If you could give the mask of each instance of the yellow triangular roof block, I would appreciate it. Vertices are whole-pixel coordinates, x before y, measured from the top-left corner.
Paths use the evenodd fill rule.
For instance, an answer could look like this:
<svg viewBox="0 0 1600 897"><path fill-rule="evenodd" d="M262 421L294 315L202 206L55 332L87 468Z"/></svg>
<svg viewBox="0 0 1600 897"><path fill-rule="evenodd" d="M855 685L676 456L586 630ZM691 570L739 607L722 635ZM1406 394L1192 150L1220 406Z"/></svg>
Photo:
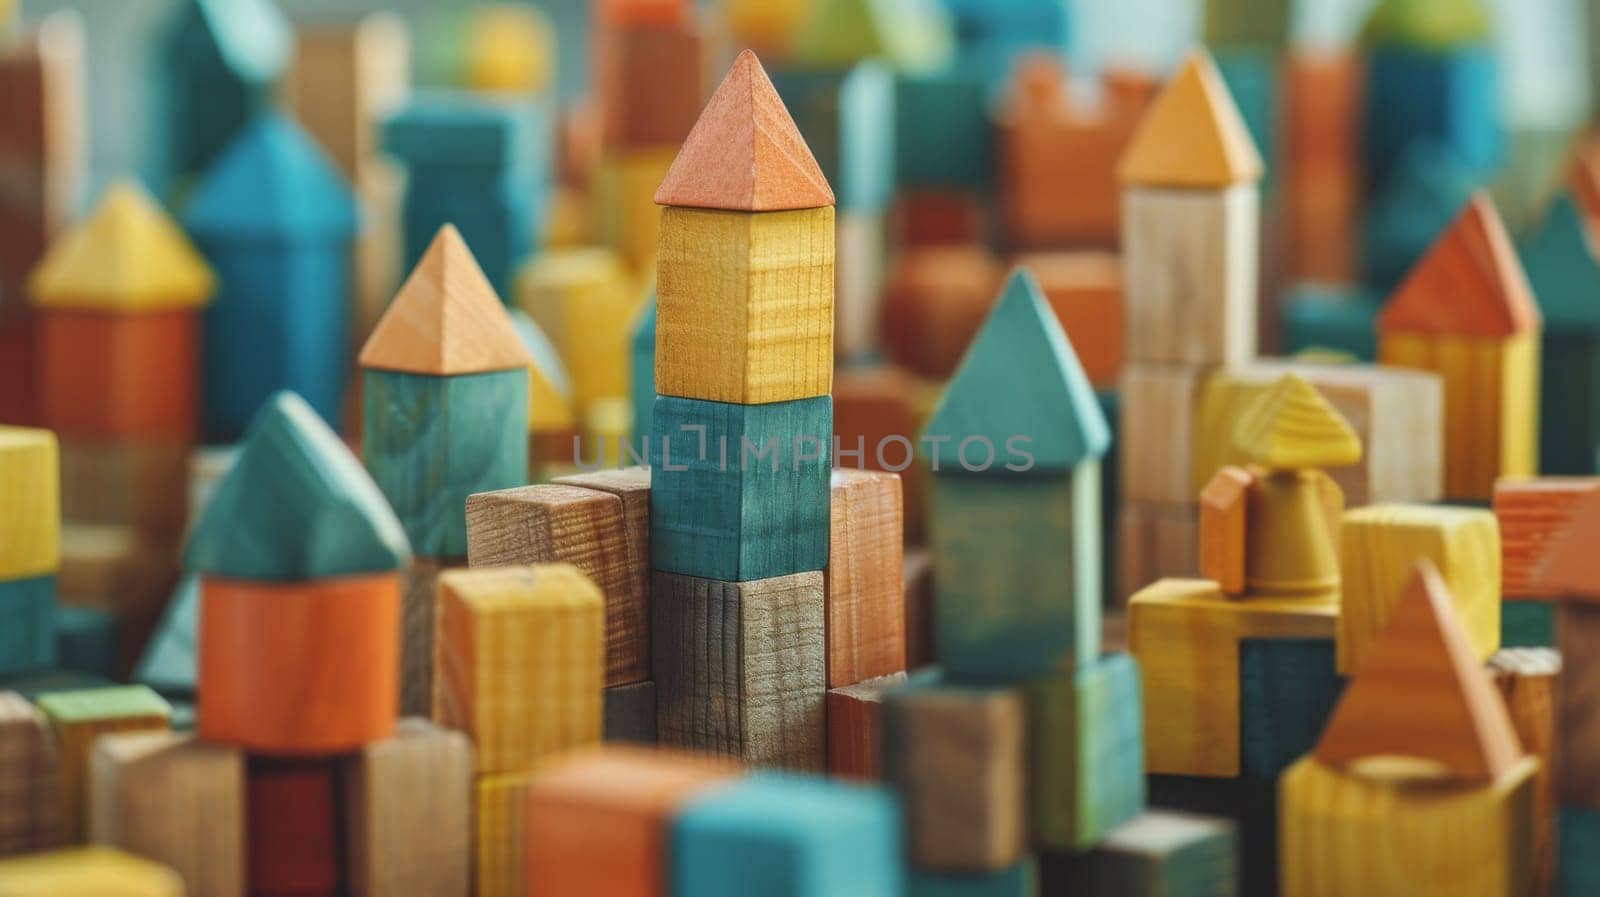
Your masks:
<svg viewBox="0 0 1600 897"><path fill-rule="evenodd" d="M441 228L373 330L357 359L363 368L446 376L529 367L533 360L518 337L514 323L456 228L448 223Z"/></svg>
<svg viewBox="0 0 1600 897"><path fill-rule="evenodd" d="M1234 446L1256 463L1271 469L1292 469L1346 466L1357 463L1363 454L1360 440L1347 420L1310 384L1301 377L1291 373L1283 376L1242 414L1234 430Z"/></svg>
<svg viewBox="0 0 1600 897"><path fill-rule="evenodd" d="M30 276L28 287L35 304L43 307L111 310L137 312L200 307L210 298L215 283L209 267L176 224L136 181L113 182L88 218L57 237Z"/></svg>
<svg viewBox="0 0 1600 897"><path fill-rule="evenodd" d="M1262 159L1228 90L1209 55L1200 49L1191 54L1146 111L1119 162L1118 179L1125 185L1189 188L1221 188L1261 179L1264 169Z"/></svg>

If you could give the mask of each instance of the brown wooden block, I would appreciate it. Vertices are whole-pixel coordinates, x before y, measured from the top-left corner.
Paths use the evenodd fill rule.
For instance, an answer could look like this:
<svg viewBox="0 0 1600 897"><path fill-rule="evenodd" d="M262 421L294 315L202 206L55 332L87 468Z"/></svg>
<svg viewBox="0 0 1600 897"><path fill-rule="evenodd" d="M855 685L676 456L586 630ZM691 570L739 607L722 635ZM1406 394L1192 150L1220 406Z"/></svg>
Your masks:
<svg viewBox="0 0 1600 897"><path fill-rule="evenodd" d="M297 30L292 68L285 80L288 103L297 119L318 142L349 180L359 182L365 169L377 161L377 124L402 101L409 89L410 37L403 20L391 14L371 14L353 23L316 24Z"/></svg>
<svg viewBox="0 0 1600 897"><path fill-rule="evenodd" d="M697 26L686 19L676 23L643 23L601 30L596 55L598 92L604 145L619 148L674 146L682 144L698 118L704 98L705 42Z"/></svg>
<svg viewBox="0 0 1600 897"><path fill-rule="evenodd" d="M1600 643L1600 607L1584 603L1568 602L1559 607L1557 613L1557 641L1562 659L1560 690L1560 723L1561 743L1559 748L1558 793L1561 804L1600 810L1600 756L1592 747L1600 741L1600 655L1591 647Z"/></svg>
<svg viewBox="0 0 1600 897"><path fill-rule="evenodd" d="M647 681L609 687L604 690L602 697L602 739L607 742L627 742L639 744L655 744L657 740L657 696L655 682Z"/></svg>
<svg viewBox="0 0 1600 897"><path fill-rule="evenodd" d="M1131 364L1124 366L1120 388L1119 471L1121 500L1125 503L1193 504L1199 488L1191 482L1190 463L1199 398L1206 378L1204 368Z"/></svg>
<svg viewBox="0 0 1600 897"><path fill-rule="evenodd" d="M819 771L825 763L825 694L826 690L825 615L822 573L814 572L739 583L722 582L657 571L653 580L654 677L658 692L658 732L660 743L731 755L753 765Z"/></svg>
<svg viewBox="0 0 1600 897"><path fill-rule="evenodd" d="M903 569L905 605L906 668L912 670L937 662L934 609L935 594L931 553L926 549L915 549L905 553Z"/></svg>
<svg viewBox="0 0 1600 897"><path fill-rule="evenodd" d="M340 760L350 893L354 897L467 897L471 864L470 837L474 781L473 745L465 735L414 717L401 720L393 737L367 744L357 753Z"/></svg>
<svg viewBox="0 0 1600 897"><path fill-rule="evenodd" d="M243 897L246 888L245 765L242 750L203 743L192 735L164 732L135 732L102 737L95 743L90 761L90 842L113 845L169 866L182 877L189 894Z"/></svg>
<svg viewBox="0 0 1600 897"><path fill-rule="evenodd" d="M826 610L827 685L832 688L898 672L905 668L905 614L900 481L898 474L840 468L832 471L830 553L824 575Z"/></svg>
<svg viewBox="0 0 1600 897"><path fill-rule="evenodd" d="M1502 597L1507 600L1550 597L1548 591L1538 584L1538 570L1557 536L1567 525L1582 498L1600 484L1600 478L1559 477L1520 478L1504 478L1496 482L1492 505L1499 524L1501 545Z"/></svg>
<svg viewBox="0 0 1600 897"><path fill-rule="evenodd" d="M247 770L248 882L251 895L332 895L338 893L342 874L339 846L337 760L330 758L277 758L251 757Z"/></svg>
<svg viewBox="0 0 1600 897"><path fill-rule="evenodd" d="M57 744L45 716L23 697L13 692L0 692L0 856L44 850L63 844L60 755Z"/></svg>
<svg viewBox="0 0 1600 897"><path fill-rule="evenodd" d="M648 617L651 572L650 537L650 500L651 474L649 466L633 466L620 469L606 469L552 477L554 483L605 492L616 496L622 501L623 525L627 546L627 568L634 583L630 586L644 603L646 621Z"/></svg>
<svg viewBox="0 0 1600 897"><path fill-rule="evenodd" d="M1562 667L1562 656L1553 648L1512 648L1499 650L1488 662L1488 670L1506 703L1513 726L1524 750L1540 759L1540 767L1534 782L1535 807L1533 815L1536 894L1549 895L1554 882L1557 836L1555 825L1557 806L1556 785L1560 770L1559 689Z"/></svg>
<svg viewBox="0 0 1600 897"><path fill-rule="evenodd" d="M1117 558L1117 596L1123 602L1136 591L1160 579L1172 577L1193 577L1199 572L1198 513L1195 505L1168 505L1153 503L1125 502L1118 515Z"/></svg>
<svg viewBox="0 0 1600 897"><path fill-rule="evenodd" d="M919 248L901 253L889 274L884 298L883 341L890 359L922 377L944 378L953 373L971 339L986 318L998 294L1003 273L996 258L979 244Z"/></svg>
<svg viewBox="0 0 1600 897"><path fill-rule="evenodd" d="M615 494L576 486L548 484L469 495L466 510L469 565L476 567L559 562L571 563L595 581L605 598L606 685L616 685L649 679L649 609L646 592L641 591L636 526L631 540L623 499Z"/></svg>
<svg viewBox="0 0 1600 897"><path fill-rule="evenodd" d="M906 682L906 676L902 671L829 690L826 700L828 735L828 773L836 777L875 781L881 778L880 725L882 697L885 689Z"/></svg>
<svg viewBox="0 0 1600 897"><path fill-rule="evenodd" d="M918 431L911 408L913 385L911 377L901 368L886 364L863 367L836 368L833 389L833 428L838 447L836 458L840 466L895 472L901 475L903 516L906 542L920 544L922 529L923 477L913 455Z"/></svg>
<svg viewBox="0 0 1600 897"><path fill-rule="evenodd" d="M437 582L440 572L448 567L466 566L466 559L460 558L447 561L426 557L414 557L402 577L400 703L400 714L430 716L432 711L434 638L437 596Z"/></svg>
<svg viewBox="0 0 1600 897"><path fill-rule="evenodd" d="M62 516L69 522L133 526L148 534L174 537L183 530L188 510L188 488L191 445L175 441L91 441L68 439L61 441Z"/></svg>

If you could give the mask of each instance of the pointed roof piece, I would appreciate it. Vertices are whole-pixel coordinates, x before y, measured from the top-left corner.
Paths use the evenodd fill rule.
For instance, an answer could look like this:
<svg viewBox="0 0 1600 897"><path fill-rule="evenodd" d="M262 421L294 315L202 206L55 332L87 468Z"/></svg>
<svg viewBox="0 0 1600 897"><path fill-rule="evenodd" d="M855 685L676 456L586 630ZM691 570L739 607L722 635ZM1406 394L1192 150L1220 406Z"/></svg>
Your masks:
<svg viewBox="0 0 1600 897"><path fill-rule="evenodd" d="M208 300L214 288L213 274L187 238L143 188L132 180L121 180L108 187L87 219L57 237L31 274L28 286L35 303L42 307L134 311L150 311L200 307Z"/></svg>
<svg viewBox="0 0 1600 897"><path fill-rule="evenodd" d="M517 336L513 322L456 228L448 223L442 227L384 313L357 358L362 368L436 375L456 375L528 367L533 360Z"/></svg>
<svg viewBox="0 0 1600 897"><path fill-rule="evenodd" d="M1010 445L1032 454L1034 471L1063 472L1087 459L1102 457L1111 443L1108 424L1064 330L1046 302L1035 279L1025 268L1017 268L956 370L923 432L949 438L935 447L936 470L958 473L984 460L991 448L994 454L990 472L1004 471L1006 463L1023 464ZM962 464L962 441L976 437L989 443L974 442L964 451L968 464ZM1029 442L1010 442L1017 437L1028 437Z"/></svg>
<svg viewBox="0 0 1600 897"><path fill-rule="evenodd" d="M1496 207L1486 193L1479 190L1398 287L1378 317L1378 331L1502 338L1537 329L1540 321L1529 284Z"/></svg>
<svg viewBox="0 0 1600 897"><path fill-rule="evenodd" d="M396 570L409 561L411 551L403 528L388 503L359 461L301 397L283 390L270 397L252 421L237 458L219 483L189 535L183 558L185 570L202 574L256 580L287 581Z"/></svg>
<svg viewBox="0 0 1600 897"><path fill-rule="evenodd" d="M1349 423L1318 390L1297 374L1289 373L1279 378L1273 386L1245 409L1236 422L1233 434L1234 445L1255 463L1270 469L1290 469L1347 466L1359 462L1362 452L1361 442Z"/></svg>
<svg viewBox="0 0 1600 897"><path fill-rule="evenodd" d="M740 211L767 211L815 208L834 205L834 196L810 150L755 54L747 49L740 54L702 112L654 196L656 204Z"/></svg>
<svg viewBox="0 0 1600 897"><path fill-rule="evenodd" d="M1600 330L1600 264L1589 227L1570 192L1563 191L1551 203L1542 219L1520 245L1520 256L1542 317L1548 330Z"/></svg>
<svg viewBox="0 0 1600 897"><path fill-rule="evenodd" d="M278 113L265 113L246 126L203 175L183 215L185 228L199 237L222 241L246 239L265 240L346 240L357 231L358 210L353 192L314 142L295 123Z"/></svg>
<svg viewBox="0 0 1600 897"><path fill-rule="evenodd" d="M1199 49L1190 54L1178 72L1149 105L1118 163L1118 178L1123 185L1188 188L1221 188L1261 179L1264 164L1238 109L1209 54Z"/></svg>
<svg viewBox="0 0 1600 897"><path fill-rule="evenodd" d="M1474 782L1495 780L1520 758L1522 750L1503 702L1478 662L1456 615L1447 588L1432 563L1424 558L1417 568L1364 663L1349 683L1313 752L1318 761L1344 767L1368 758L1401 756L1427 761L1448 778Z"/></svg>
<svg viewBox="0 0 1600 897"><path fill-rule="evenodd" d="M1594 550L1600 543L1600 487L1596 487L1581 498L1564 527L1552 537L1536 575L1541 592L1600 602L1600 553Z"/></svg>

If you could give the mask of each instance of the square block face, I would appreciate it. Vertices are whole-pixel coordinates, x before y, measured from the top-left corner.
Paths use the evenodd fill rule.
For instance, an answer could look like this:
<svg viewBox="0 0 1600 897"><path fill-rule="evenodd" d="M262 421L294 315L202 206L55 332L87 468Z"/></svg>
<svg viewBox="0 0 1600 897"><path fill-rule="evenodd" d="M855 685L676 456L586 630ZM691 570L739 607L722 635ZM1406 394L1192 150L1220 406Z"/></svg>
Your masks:
<svg viewBox="0 0 1600 897"><path fill-rule="evenodd" d="M1243 776L1271 780L1314 746L1343 690L1344 680L1335 671L1335 644L1328 639L1244 639L1239 642L1241 749Z"/></svg>
<svg viewBox="0 0 1600 897"><path fill-rule="evenodd" d="M662 395L744 404L772 403L828 395L832 381L835 235L833 207L773 212L743 212L666 207L662 210L657 273L658 318L655 390Z"/></svg>
<svg viewBox="0 0 1600 897"><path fill-rule="evenodd" d="M1078 667L1076 671L1040 681L1030 687L1032 752L1033 832L1035 839L1049 848L1080 850L1090 847L1111 829L1142 812L1145 802L1139 667L1128 654L1112 654Z"/></svg>
<svg viewBox="0 0 1600 897"><path fill-rule="evenodd" d="M197 428L200 335L198 317L193 311L181 310L129 314L51 309L38 314L40 414L42 423L62 437L92 439L160 438L193 441Z"/></svg>
<svg viewBox="0 0 1600 897"><path fill-rule="evenodd" d="M766 405L738 405L661 396L655 402L654 417L661 452L653 454L651 502L652 562L654 569L728 582L741 582L825 569L829 536L832 403L828 396Z"/></svg>
<svg viewBox="0 0 1600 897"><path fill-rule="evenodd" d="M0 619L5 623L0 628L0 674L18 673L48 668L54 665L57 652L55 621L56 597L55 579L52 575L0 582Z"/></svg>
<svg viewBox="0 0 1600 897"><path fill-rule="evenodd" d="M0 508L0 581L54 574L60 563L60 485L58 444L55 435L48 430L0 426Z"/></svg>

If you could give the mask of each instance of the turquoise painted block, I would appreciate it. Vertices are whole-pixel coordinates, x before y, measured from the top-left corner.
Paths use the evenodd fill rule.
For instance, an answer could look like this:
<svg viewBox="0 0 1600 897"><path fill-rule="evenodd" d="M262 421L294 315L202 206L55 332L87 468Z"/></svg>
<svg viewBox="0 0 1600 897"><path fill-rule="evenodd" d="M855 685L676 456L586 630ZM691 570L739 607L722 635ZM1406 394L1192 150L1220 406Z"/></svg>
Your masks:
<svg viewBox="0 0 1600 897"><path fill-rule="evenodd" d="M416 553L432 557L454 557L466 555L465 503L467 495L521 486L527 482L528 379L525 368L454 376L437 376L378 370L364 371L364 408L363 459L372 477L393 507Z"/></svg>
<svg viewBox="0 0 1600 897"><path fill-rule="evenodd" d="M1507 141L1499 110L1499 74L1492 47L1487 42L1434 50L1384 43L1368 48L1366 96L1383 98L1381 102L1366 103L1362 134L1366 171L1375 182L1382 183L1412 146L1426 141L1446 146L1469 170L1485 175L1493 172L1504 159Z"/></svg>
<svg viewBox="0 0 1600 897"><path fill-rule="evenodd" d="M1561 897L1590 897L1600 893L1600 810L1568 806L1559 809L1559 850L1557 894Z"/></svg>
<svg viewBox="0 0 1600 897"><path fill-rule="evenodd" d="M1279 90L1277 71L1282 58L1274 52L1240 46L1212 49L1215 64L1244 121L1245 125L1265 164L1265 171L1261 186L1262 194L1270 193L1275 182L1276 136L1278 129ZM1288 6L1280 0L1275 4L1282 7Z"/></svg>
<svg viewBox="0 0 1600 897"><path fill-rule="evenodd" d="M1243 639L1239 644L1241 774L1251 778L1273 779L1314 747L1345 685L1336 670L1335 643L1330 639Z"/></svg>
<svg viewBox="0 0 1600 897"><path fill-rule="evenodd" d="M637 445L641 439L648 439L646 446L657 440L653 430L655 386L654 371L657 322L657 298L653 289L634 326L630 340L630 391L633 415L632 441Z"/></svg>
<svg viewBox="0 0 1600 897"><path fill-rule="evenodd" d="M1100 465L1102 539L1101 560L1103 603L1111 607L1117 602L1115 577L1107 574L1116 569L1116 555L1117 512L1120 505L1120 484L1118 462L1120 452L1117 448L1118 429L1120 418L1120 397L1116 390L1098 392L1096 397L1110 433L1110 443Z"/></svg>
<svg viewBox="0 0 1600 897"><path fill-rule="evenodd" d="M1501 648L1534 647L1556 647L1556 618L1554 605L1551 601L1531 600L1508 600L1501 603Z"/></svg>
<svg viewBox="0 0 1600 897"><path fill-rule="evenodd" d="M542 177L548 173L552 143L552 113L547 101L530 97L508 102L466 91L431 89L414 92L405 105L381 123L383 149L409 166L451 169L481 169L497 173L524 167Z"/></svg>
<svg viewBox="0 0 1600 897"><path fill-rule="evenodd" d="M53 575L0 582L0 676L49 668L55 664L57 649L54 616L56 605L56 583Z"/></svg>
<svg viewBox="0 0 1600 897"><path fill-rule="evenodd" d="M1067 54L1070 50L1072 14L1068 0L942 0L951 18L957 44L954 68L997 88L1012 76L1017 58L1028 53Z"/></svg>
<svg viewBox="0 0 1600 897"><path fill-rule="evenodd" d="M283 581L395 570L408 564L411 554L404 529L372 478L338 437L306 402L291 392L279 392L266 402L248 429L237 456L193 526L183 555L184 568L192 572L246 579Z"/></svg>
<svg viewBox="0 0 1600 897"><path fill-rule="evenodd" d="M931 476L931 544L934 561L936 641L941 662L954 678L1011 679L1043 675L1099 656L1102 591L1099 463L1087 460L1066 476Z"/></svg>
<svg viewBox="0 0 1600 897"><path fill-rule="evenodd" d="M118 640L116 619L109 609L98 607L60 605L56 607L55 618L58 664L60 668L110 678L116 676Z"/></svg>
<svg viewBox="0 0 1600 897"><path fill-rule="evenodd" d="M1383 294L1395 288L1458 213L1481 182L1483 176L1469 167L1451 147L1437 142L1423 142L1410 147L1386 175L1372 184L1376 191L1367 203L1360 235L1363 281Z"/></svg>
<svg viewBox="0 0 1600 897"><path fill-rule="evenodd" d="M1371 362L1376 358L1375 318L1383 303L1383 296L1365 290L1315 286L1303 286L1293 290L1283 301L1283 341L1285 353L1290 355L1312 349L1346 352L1358 361Z"/></svg>
<svg viewBox="0 0 1600 897"><path fill-rule="evenodd" d="M513 303L515 269L533 252L542 233L542 213L545 189L541 182L519 177L487 184L458 183L458 172L451 171L442 177L437 169L413 169L402 208L403 270L410 271L426 251L440 228L447 223L455 225L504 304Z"/></svg>
<svg viewBox="0 0 1600 897"><path fill-rule="evenodd" d="M1541 390L1539 449L1541 474L1592 475L1600 455L1600 269L1585 222L1572 198L1565 192L1555 198L1536 227L1519 243L1519 253L1544 321L1541 360L1541 383L1560 386Z"/></svg>
<svg viewBox="0 0 1600 897"><path fill-rule="evenodd" d="M782 70L771 75L773 83L834 192L839 210L876 212L886 209L894 191L895 144L894 75L888 65L868 60L843 71Z"/></svg>
<svg viewBox="0 0 1600 897"><path fill-rule="evenodd" d="M1032 683L1028 689L1030 708L1033 834L1045 848L1082 850L1090 847L1112 829L1139 814L1145 807L1145 787L1140 677L1136 661L1130 654L1116 653L1083 663L1071 670Z"/></svg>
<svg viewBox="0 0 1600 897"><path fill-rule="evenodd" d="M199 609L199 577L189 574L181 580L159 622L134 671L133 681L147 685L166 696L186 696L194 694L197 680L197 633Z"/></svg>
<svg viewBox="0 0 1600 897"><path fill-rule="evenodd" d="M901 822L896 802L884 788L831 782L819 778L766 774L711 788L686 802L671 825L671 893L702 897L901 897L904 893Z"/></svg>
<svg viewBox="0 0 1600 897"><path fill-rule="evenodd" d="M907 897L1038 897L1038 875L1035 861L1030 857L998 871L970 874L911 872L908 884Z"/></svg>
<svg viewBox="0 0 1600 897"><path fill-rule="evenodd" d="M658 395L654 404L654 424L659 433L652 453L651 548L653 569L735 583L824 569L828 557L832 423L832 400L829 396L760 405L740 405Z"/></svg>
<svg viewBox="0 0 1600 897"><path fill-rule="evenodd" d="M88 673L53 668L0 676L0 690L13 691L32 701L44 694L76 690L98 689L115 684L108 678Z"/></svg>
<svg viewBox="0 0 1600 897"><path fill-rule="evenodd" d="M989 111L989 84L982 75L957 70L938 74L898 74L895 83L895 173L899 188L947 189L988 192L994 184L994 126Z"/></svg>

